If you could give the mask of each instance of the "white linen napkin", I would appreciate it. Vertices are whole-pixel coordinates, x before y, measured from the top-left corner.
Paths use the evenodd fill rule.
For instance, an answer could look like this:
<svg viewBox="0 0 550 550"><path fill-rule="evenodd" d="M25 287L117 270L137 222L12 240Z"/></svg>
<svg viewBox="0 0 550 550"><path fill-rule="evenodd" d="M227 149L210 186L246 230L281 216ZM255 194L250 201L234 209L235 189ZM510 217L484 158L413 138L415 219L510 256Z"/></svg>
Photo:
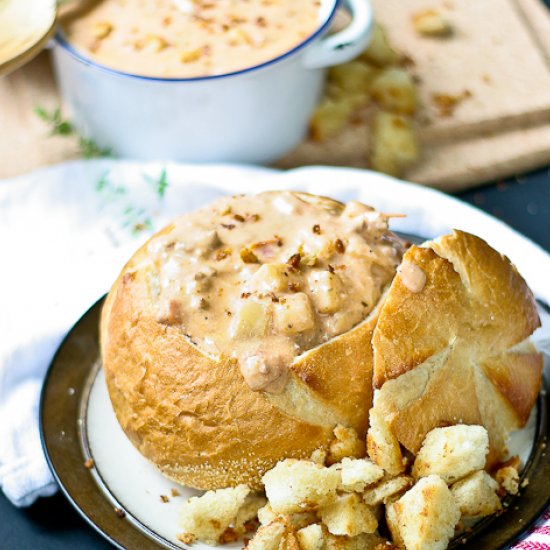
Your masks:
<svg viewBox="0 0 550 550"><path fill-rule="evenodd" d="M17 506L28 506L38 497L52 494L56 489L43 455L38 434L38 401L42 379L61 339L85 310L106 292L129 256L150 233L178 214L194 209L221 194L257 192L268 189L294 188L346 200L357 199L387 212L402 212L409 216L392 224L392 228L430 238L456 228L473 232L510 257L540 299L550 303L550 256L539 247L501 222L472 207L442 193L364 170L319 167L303 168L283 173L265 169L249 167L145 164L119 161L76 161L0 182L0 251L2 255L0 275L0 483L5 494ZM548 331L538 334L539 344L550 350Z"/></svg>

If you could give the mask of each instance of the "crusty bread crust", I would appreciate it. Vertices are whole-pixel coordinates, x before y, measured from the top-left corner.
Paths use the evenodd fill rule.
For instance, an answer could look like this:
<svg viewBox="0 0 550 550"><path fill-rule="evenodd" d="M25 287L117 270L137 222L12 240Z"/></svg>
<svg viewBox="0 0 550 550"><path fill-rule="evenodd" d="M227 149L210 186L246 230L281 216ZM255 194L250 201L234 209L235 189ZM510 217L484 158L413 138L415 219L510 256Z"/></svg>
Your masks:
<svg viewBox="0 0 550 550"><path fill-rule="evenodd" d="M192 344L179 326L166 326L157 322L147 283L148 255L145 244L125 267L110 291L102 312L101 345L103 364L112 404L122 428L139 451L173 480L200 489L211 489L244 484L258 488L262 475L283 458L308 458L316 448L327 449L333 437L333 430L337 423L356 428L361 438L365 438L372 395L372 354L370 343L376 319L376 313L344 335L305 353L293 362L291 380L282 396L253 391L246 385L235 360L226 357L218 361L205 355ZM307 196L329 208L342 208L342 204L329 199Z"/></svg>
<svg viewBox="0 0 550 550"><path fill-rule="evenodd" d="M192 344L180 326L157 323L148 283L150 264L146 244L132 257L111 289L102 313L101 346L104 369L113 407L124 431L140 452L172 479L195 488L210 489L246 484L258 489L262 475L283 458L308 458L315 449L328 449L336 424L354 428L362 439L366 434L374 387L381 388L371 415L379 415L388 438L396 438L392 450L395 473L401 470L399 444L416 453L424 437L432 428L453 423L480 424L488 428L493 458L503 457L508 431L525 423L540 388L541 358L530 344L519 346L539 324L535 303L527 286L510 262L476 237L458 231L422 247L411 247L404 259L420 267L427 276L423 291L413 294L396 275L389 291L368 318L351 330L297 357L291 366L290 381L281 395L252 391L246 384L234 358L211 359ZM309 197L330 208L341 208L341 204L326 199ZM369 451L381 442L369 441Z"/></svg>
<svg viewBox="0 0 550 550"><path fill-rule="evenodd" d="M432 428L459 423L484 425L489 432L491 447L490 463L504 456L508 432L524 425L540 391L543 358L527 340L540 323L533 295L513 265L479 238L460 231L419 247L412 246L402 259L420 267L426 276L426 284L421 292L413 293L405 285L399 275L395 277L381 310L373 338L374 360L374 383L381 395L375 401L375 414L383 414L390 429L401 445L414 453L418 451L425 436ZM375 452L377 443L374 439L370 445Z"/></svg>

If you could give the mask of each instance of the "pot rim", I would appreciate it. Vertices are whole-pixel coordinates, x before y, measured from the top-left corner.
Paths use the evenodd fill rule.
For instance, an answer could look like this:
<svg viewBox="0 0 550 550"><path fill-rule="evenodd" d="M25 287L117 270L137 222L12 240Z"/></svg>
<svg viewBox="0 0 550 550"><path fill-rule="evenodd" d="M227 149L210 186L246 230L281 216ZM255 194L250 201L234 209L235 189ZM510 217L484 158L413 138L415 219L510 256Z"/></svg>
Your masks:
<svg viewBox="0 0 550 550"><path fill-rule="evenodd" d="M59 29L55 35L55 42L59 45L76 60L85 65L90 66L102 72L121 77L146 81L157 82L198 82L224 79L230 77L244 75L276 64L292 56L300 51L325 32L332 21L342 0L334 0L334 3L328 15L320 26L309 36L293 48L274 58L268 60L263 63L232 72L219 74L184 78L154 77L142 75L121 71L96 62L84 55L71 45L65 38Z"/></svg>

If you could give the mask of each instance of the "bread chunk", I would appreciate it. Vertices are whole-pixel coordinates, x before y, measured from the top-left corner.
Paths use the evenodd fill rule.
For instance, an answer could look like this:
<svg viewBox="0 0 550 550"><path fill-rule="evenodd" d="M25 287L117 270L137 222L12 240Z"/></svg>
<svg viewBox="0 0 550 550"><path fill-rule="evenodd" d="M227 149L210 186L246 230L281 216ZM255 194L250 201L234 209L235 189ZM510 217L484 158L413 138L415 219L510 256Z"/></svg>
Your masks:
<svg viewBox="0 0 550 550"><path fill-rule="evenodd" d="M378 466L368 459L354 459L346 457L342 460L340 469L341 477L341 483L338 487L338 490L353 492L362 492L366 487L375 483L383 477L384 471Z"/></svg>
<svg viewBox="0 0 550 550"><path fill-rule="evenodd" d="M514 467L510 466L505 466L497 471L495 476L496 480L503 489L508 493L514 495L518 494L519 490L519 476L518 472Z"/></svg>
<svg viewBox="0 0 550 550"><path fill-rule="evenodd" d="M336 497L336 491L340 478L339 472L310 461L288 459L278 463L273 469L264 474L262 479L268 499L272 508L275 513L290 514L314 509L332 503Z"/></svg>
<svg viewBox="0 0 550 550"><path fill-rule="evenodd" d="M399 477L385 479L375 486L366 490L363 495L363 498L366 504L370 506L375 506L383 503L386 504L392 500L393 498L411 487L413 483L413 479L409 476L397 476Z"/></svg>
<svg viewBox="0 0 550 550"><path fill-rule="evenodd" d="M406 550L445 550L449 541L454 534L454 529L460 518L460 510L445 482L438 475L430 475L417 482L415 486L406 493L397 501L389 506L389 520L390 530L397 540L402 540Z"/></svg>
<svg viewBox="0 0 550 550"><path fill-rule="evenodd" d="M327 464L333 464L339 462L346 457L354 457L359 458L365 456L365 443L358 436L357 431L352 428L348 428L339 425L334 430L335 439L331 442L327 459Z"/></svg>
<svg viewBox="0 0 550 550"><path fill-rule="evenodd" d="M279 518L268 524L260 527L253 538L250 541L247 547L247 550L279 550L279 546L281 543L286 530L288 530L288 526L282 518Z"/></svg>
<svg viewBox="0 0 550 550"><path fill-rule="evenodd" d="M487 430L481 426L456 425L443 428L436 428L428 433L415 460L412 472L414 477L419 478L434 474L438 475L449 484L475 471L483 469L486 463L486 458L489 451L489 440Z"/></svg>
<svg viewBox="0 0 550 550"><path fill-rule="evenodd" d="M390 474L397 475L404 471L405 468L399 442L391 430L384 418L384 410L379 411L375 408L380 398L380 390L376 390L374 396L374 405L369 414L370 426L367 437L367 442L368 454L372 461Z"/></svg>
<svg viewBox="0 0 550 550"><path fill-rule="evenodd" d="M301 550L322 550L324 543L324 539L322 527L318 524L313 524L301 529L297 533L297 537Z"/></svg>
<svg viewBox="0 0 550 550"><path fill-rule="evenodd" d="M197 538L209 544L217 544L221 536L230 525L235 525L239 512L243 507L248 504L247 500L251 492L250 488L245 485L240 485L236 487L210 491L199 497L192 497L182 504L180 515L180 525L184 532L193 535ZM246 521L254 517L263 500L259 499L253 502L260 505L253 511L250 507L244 517L248 515Z"/></svg>
<svg viewBox="0 0 550 550"><path fill-rule="evenodd" d="M452 495L453 495L462 515L468 517L480 517L490 515L502 509L501 503L497 493L499 487L497 482L484 471L478 471L455 483L451 488Z"/></svg>
<svg viewBox="0 0 550 550"><path fill-rule="evenodd" d="M351 493L338 497L336 501L329 505L320 509L319 514L323 523L326 525L330 533L337 535L356 536L362 533L372 533L377 529L378 523L374 514L368 506L364 503L359 495L355 493Z"/></svg>

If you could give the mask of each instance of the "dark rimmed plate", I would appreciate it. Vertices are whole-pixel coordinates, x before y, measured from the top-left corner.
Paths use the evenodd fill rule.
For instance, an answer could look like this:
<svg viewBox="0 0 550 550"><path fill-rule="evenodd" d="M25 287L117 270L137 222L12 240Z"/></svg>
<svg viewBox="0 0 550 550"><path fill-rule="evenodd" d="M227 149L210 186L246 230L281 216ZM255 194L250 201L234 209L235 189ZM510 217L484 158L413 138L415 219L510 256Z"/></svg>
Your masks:
<svg viewBox="0 0 550 550"><path fill-rule="evenodd" d="M81 318L65 338L51 364L44 383L40 406L40 429L43 447L50 467L64 494L87 522L115 546L122 549L158 550L159 545L144 526L130 514L116 513L115 508L119 508L117 501L101 490L90 471L85 468L84 463L87 458L82 445L82 411L99 353L98 340L99 316L103 299L100 300ZM549 423L549 407L547 391L542 391L538 401L535 445L522 475L522 480L527 478L529 482L519 498L508 500L505 513L497 517L491 517L479 522L471 533L454 541L450 547L481 548L487 550L506 548L519 539L545 509L549 501L550 458L545 450Z"/></svg>

